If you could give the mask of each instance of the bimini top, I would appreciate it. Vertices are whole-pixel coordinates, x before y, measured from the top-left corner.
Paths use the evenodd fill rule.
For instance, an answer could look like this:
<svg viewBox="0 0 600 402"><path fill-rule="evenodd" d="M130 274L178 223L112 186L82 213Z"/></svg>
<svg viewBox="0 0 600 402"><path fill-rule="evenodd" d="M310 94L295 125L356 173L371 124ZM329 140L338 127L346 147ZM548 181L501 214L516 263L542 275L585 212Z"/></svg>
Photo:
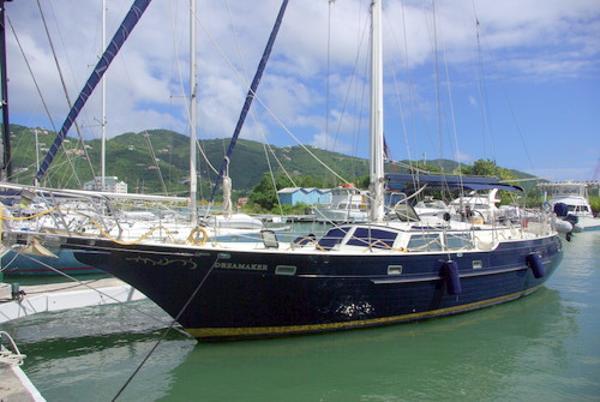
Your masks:
<svg viewBox="0 0 600 402"><path fill-rule="evenodd" d="M414 182L421 186L426 184L430 187L463 188L470 190L489 190L496 189L508 191L523 191L523 187L502 183L496 177L474 176L441 175L421 174L417 176L409 174L387 174L386 178L388 190L397 191L404 191L408 188L412 187Z"/></svg>

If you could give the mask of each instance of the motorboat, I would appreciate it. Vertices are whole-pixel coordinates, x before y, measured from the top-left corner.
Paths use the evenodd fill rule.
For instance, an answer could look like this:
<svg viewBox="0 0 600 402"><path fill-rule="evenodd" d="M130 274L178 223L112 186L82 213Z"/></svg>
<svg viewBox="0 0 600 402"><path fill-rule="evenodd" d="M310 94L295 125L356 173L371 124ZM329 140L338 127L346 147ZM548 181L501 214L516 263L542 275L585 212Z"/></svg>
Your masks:
<svg viewBox="0 0 600 402"><path fill-rule="evenodd" d="M577 218L574 226L580 231L591 231L600 230L600 218L594 216L591 206L588 200L588 183L584 182L566 181L568 182L546 183L541 183L538 185L544 192L544 202L548 202L553 210L557 204L563 204L566 210L566 214Z"/></svg>

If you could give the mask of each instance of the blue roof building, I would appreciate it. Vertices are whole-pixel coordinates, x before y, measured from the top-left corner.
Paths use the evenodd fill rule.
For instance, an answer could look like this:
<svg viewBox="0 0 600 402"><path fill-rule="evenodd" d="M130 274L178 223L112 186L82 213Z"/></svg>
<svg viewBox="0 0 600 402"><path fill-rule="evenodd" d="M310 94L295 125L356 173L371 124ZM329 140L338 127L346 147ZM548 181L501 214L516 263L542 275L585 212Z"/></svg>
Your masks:
<svg viewBox="0 0 600 402"><path fill-rule="evenodd" d="M317 205L330 204L332 198L330 189L309 188L293 187L288 187L278 191L278 195L280 199L281 204L286 205L296 205L301 203L308 205Z"/></svg>

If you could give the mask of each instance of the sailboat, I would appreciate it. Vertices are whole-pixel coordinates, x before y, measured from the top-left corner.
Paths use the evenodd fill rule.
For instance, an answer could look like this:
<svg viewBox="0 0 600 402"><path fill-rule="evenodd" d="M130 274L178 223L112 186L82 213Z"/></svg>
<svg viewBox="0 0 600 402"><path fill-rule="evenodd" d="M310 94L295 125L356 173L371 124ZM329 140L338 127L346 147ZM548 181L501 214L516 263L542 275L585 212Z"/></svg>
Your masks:
<svg viewBox="0 0 600 402"><path fill-rule="evenodd" d="M561 240L552 228L549 215L541 216L536 225L506 226L449 221L434 225L422 223L408 204L402 212L396 205L391 218L385 214L384 201L385 182L383 156L383 81L381 24L382 14L381 0L372 0L371 5L371 33L370 194L371 194L369 222L334 226L321 239L308 235L288 243L280 242L272 231L262 231L262 242L227 243L207 242L199 239L183 244L147 240L134 244L123 244L105 238L75 233L14 233L17 243L28 243L34 238L74 250L77 259L110 273L140 290L180 323L186 331L197 338L215 340L266 337L370 327L456 314L518 299L539 289L558 267L562 257Z"/></svg>

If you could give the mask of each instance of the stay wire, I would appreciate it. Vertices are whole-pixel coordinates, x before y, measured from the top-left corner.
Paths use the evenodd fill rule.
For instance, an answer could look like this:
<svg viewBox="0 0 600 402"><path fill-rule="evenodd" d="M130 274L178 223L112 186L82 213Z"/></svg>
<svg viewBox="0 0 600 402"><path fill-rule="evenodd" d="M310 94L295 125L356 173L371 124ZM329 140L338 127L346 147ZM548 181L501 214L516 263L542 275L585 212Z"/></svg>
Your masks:
<svg viewBox="0 0 600 402"><path fill-rule="evenodd" d="M66 99L69 108L72 108L72 103L67 89L66 84L54 46L40 1L41 0L36 0L36 1L44 28L52 53L54 60L59 76L61 83ZM84 138L77 121L73 121L74 125L78 134L83 151L86 159L88 163L93 177L95 177L95 173L91 159L89 155L85 146Z"/></svg>
<svg viewBox="0 0 600 402"><path fill-rule="evenodd" d="M314 159L332 174L343 182L349 184L350 182L337 173L324 162L302 142L299 139L285 124L277 115L262 99L255 91L251 95L253 96L255 101L259 103L272 118L284 131L288 135L304 150ZM236 73L239 83L243 84L243 78L236 67L223 51L222 47L218 45L211 34L204 25L197 15L196 19L201 29L211 44L232 70Z"/></svg>
<svg viewBox="0 0 600 402"><path fill-rule="evenodd" d="M488 98L486 93L485 78L484 65L482 56L481 41L480 23L475 5L475 0L472 1L473 12L475 20L476 36L478 60L478 73L479 77L478 82L478 87L481 105L482 122L483 126L483 136L484 156L486 156L487 149L486 148L486 138L489 134L492 150L492 157L495 162L496 156L495 142L491 130L491 126L489 114Z"/></svg>
<svg viewBox="0 0 600 402"><path fill-rule="evenodd" d="M437 21L435 0L432 0L433 35L434 43L434 64L436 97L437 127L439 146L440 157L438 165L441 171L444 183L445 181L447 186L442 186L442 199L445 195L444 191L447 189L449 193L445 171L442 165L442 160L444 155L443 148L444 143L443 139L442 116L441 102L440 85L439 63L438 54L439 52L438 45Z"/></svg>
<svg viewBox="0 0 600 402"><path fill-rule="evenodd" d="M336 130L334 138L333 147L332 151L336 150L338 136L341 130L342 121L344 116L346 112L350 92L355 81L358 73L358 67L360 59L362 44L368 31L369 24L365 23L362 31L362 35L357 47L357 52L355 57L353 69L351 79L345 94L341 112L338 118Z"/></svg>
<svg viewBox="0 0 600 402"><path fill-rule="evenodd" d="M328 0L328 19L327 42L327 48L326 87L326 100L325 123L325 138L326 142L329 132L329 125L330 103L330 79L331 51L331 43L332 21L332 10L335 0ZM332 150L336 147L334 142Z"/></svg>
<svg viewBox="0 0 600 402"><path fill-rule="evenodd" d="M20 52L23 58L29 73L36 89L36 91L42 103L45 112L54 131L57 132L57 129L46 102L36 77L35 76L28 58L23 48L18 35L15 29L9 16L7 15L6 17L10 28L12 32ZM81 185L81 182L78 176L74 165L65 149L61 146L70 164L74 175L78 184ZM14 154L10 156L13 158Z"/></svg>
<svg viewBox="0 0 600 402"><path fill-rule="evenodd" d="M24 253L20 250L15 250L18 255L22 256L54 272L67 278L72 281L77 283L89 289L122 305L125 305L125 303L108 294L90 286L86 283L51 266L38 259ZM163 320L145 312L130 305L126 306L162 324L167 324ZM190 335L180 329L175 329L180 333L190 338Z"/></svg>
<svg viewBox="0 0 600 402"><path fill-rule="evenodd" d="M409 171L412 179L414 189L418 188L418 171L414 170L412 162L412 155L408 135L408 130L406 124L406 118L397 78L396 71L392 69L392 74L394 85L395 93L399 109L401 123L404 142L408 158ZM402 18L404 42L405 62L405 70L407 74L409 70L408 61L408 49L406 37L406 26L404 16L404 2L402 2ZM388 22L387 27L388 25L392 37L397 46L400 47L398 43L397 36L393 29L393 25ZM409 86L409 103L410 101L410 84ZM402 64L399 61L398 65ZM384 18L387 20L384 14Z"/></svg>
<svg viewBox="0 0 600 402"><path fill-rule="evenodd" d="M281 216L283 216L283 207L279 195L274 174L269 155L270 152L281 169L293 186L297 187L294 181L282 164L270 145L262 127L259 124L255 111L252 107L250 110L250 114L256 127L263 139L263 148L266 160L269 170L269 172L277 203L280 211ZM235 49L241 65L242 73L247 74L247 70L243 63L244 57L242 57L242 53L239 42L239 36L237 31L235 28L234 20L228 0L224 1L226 7L232 32L234 37ZM225 151L225 145L223 141L224 153Z"/></svg>

